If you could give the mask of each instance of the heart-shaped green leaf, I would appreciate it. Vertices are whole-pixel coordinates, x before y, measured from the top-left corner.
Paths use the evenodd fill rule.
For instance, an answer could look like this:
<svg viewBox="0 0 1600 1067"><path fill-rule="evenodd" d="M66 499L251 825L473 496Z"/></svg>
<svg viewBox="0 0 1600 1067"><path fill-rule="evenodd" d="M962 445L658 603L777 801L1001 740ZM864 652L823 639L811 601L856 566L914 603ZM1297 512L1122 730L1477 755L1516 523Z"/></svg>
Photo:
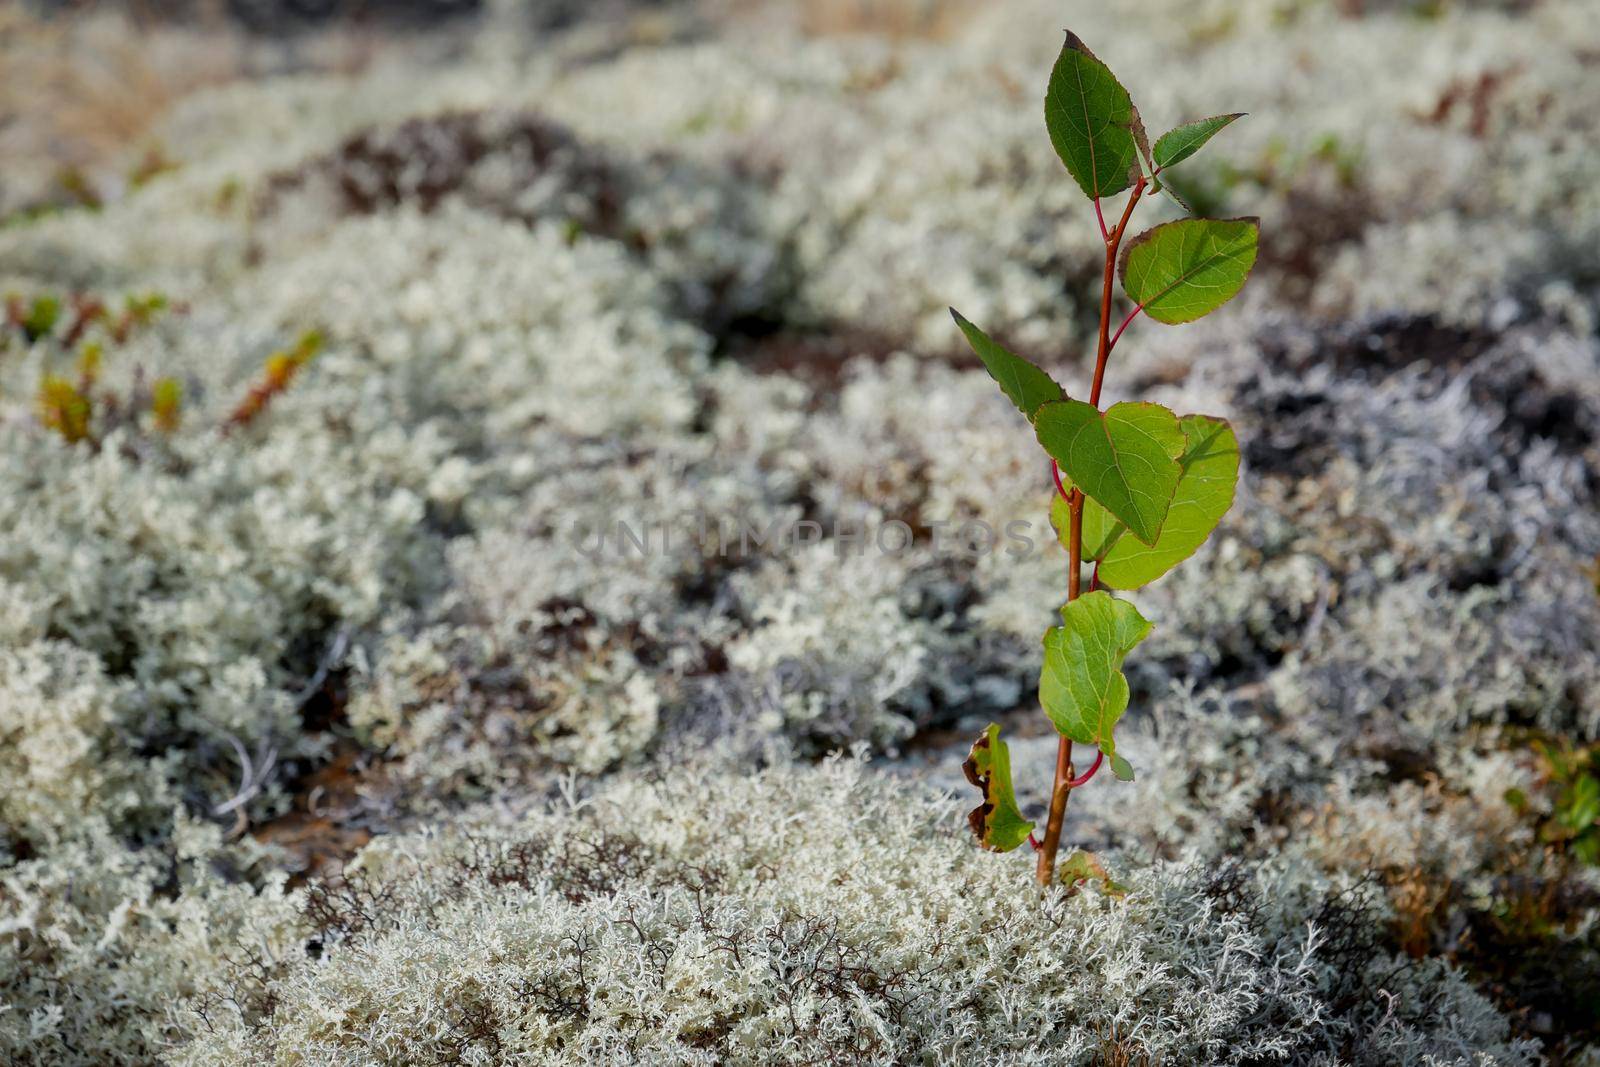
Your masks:
<svg viewBox="0 0 1600 1067"><path fill-rule="evenodd" d="M1061 387L1045 372L1029 361L1012 353L989 337L978 327L951 308L953 318L988 371L1005 393L1025 416L1031 419L1036 410L1046 403L1061 400L1065 394Z"/></svg>
<svg viewBox="0 0 1600 1067"><path fill-rule="evenodd" d="M1193 154L1218 132L1239 118L1245 113L1234 113L1206 118L1178 126L1160 137L1153 147L1153 161L1158 168L1168 168L1186 159Z"/></svg>
<svg viewBox="0 0 1600 1067"><path fill-rule="evenodd" d="M1120 266L1124 290L1152 319L1173 325L1194 320L1220 307L1241 290L1256 259L1259 225L1254 217L1228 220L1185 219L1159 225L1131 239L1124 247Z"/></svg>
<svg viewBox="0 0 1600 1067"><path fill-rule="evenodd" d="M1131 780L1134 774L1127 762L1116 754L1113 731L1129 702L1129 687L1121 669L1124 658L1150 632L1151 624L1129 603L1097 590L1073 600L1062 608L1063 625L1049 629L1044 638L1044 662L1040 683L1040 701L1046 713L1061 734L1075 742L1093 745L1106 754L1118 779Z"/></svg>
<svg viewBox="0 0 1600 1067"><path fill-rule="evenodd" d="M1112 195L1129 187L1140 175L1140 156L1149 157L1149 148L1143 125L1127 91L1076 35L1070 33L1050 75L1045 102L1046 124L1055 150L1086 195L1092 199Z"/></svg>
<svg viewBox="0 0 1600 1067"><path fill-rule="evenodd" d="M1116 589L1134 589L1153 581L1193 554L1202 545L1233 503L1240 461L1237 439L1227 420L1192 414L1179 420L1186 437L1186 450L1178 461L1183 471L1159 537L1153 545L1146 545L1131 537L1114 538L1101 558L1099 581Z"/></svg>
<svg viewBox="0 0 1600 1067"><path fill-rule="evenodd" d="M1084 561L1100 561L1099 582L1114 589L1135 589L1157 579L1195 552L1230 508L1234 497L1239 465L1237 438L1227 420L1201 415L1188 415L1179 420L1187 442L1179 462L1182 474L1157 542L1148 546L1131 537L1122 537L1127 528L1092 498L1084 503L1081 550ZM1068 509L1059 494L1050 514L1065 547Z"/></svg>
<svg viewBox="0 0 1600 1067"><path fill-rule="evenodd" d="M1148 545L1155 543L1182 472L1176 458L1184 452L1184 435L1173 412L1153 403L1118 403L1102 413L1090 404L1069 399L1041 406L1034 418L1036 437L1065 473L1089 498L1097 501Z"/></svg>
<svg viewBox="0 0 1600 1067"><path fill-rule="evenodd" d="M992 722L973 744L968 758L963 764L963 771L967 779L982 791L983 802L969 813L969 824L983 847L995 851L1009 851L1024 843L1035 824L1023 819L1014 796L1008 747L999 738L1000 727Z"/></svg>

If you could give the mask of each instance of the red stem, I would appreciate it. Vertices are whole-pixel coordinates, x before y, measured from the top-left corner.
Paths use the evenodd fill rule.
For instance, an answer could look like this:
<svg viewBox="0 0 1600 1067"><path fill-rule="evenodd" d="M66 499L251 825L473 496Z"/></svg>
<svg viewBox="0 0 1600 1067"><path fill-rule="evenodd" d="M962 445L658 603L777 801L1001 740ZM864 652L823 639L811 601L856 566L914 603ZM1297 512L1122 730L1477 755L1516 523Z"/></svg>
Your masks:
<svg viewBox="0 0 1600 1067"><path fill-rule="evenodd" d="M1111 338L1109 347L1113 349L1123 332L1131 322L1143 309L1144 305L1140 303L1130 311L1119 326Z"/></svg>
<svg viewBox="0 0 1600 1067"><path fill-rule="evenodd" d="M1106 225L1100 198L1096 196L1093 201L1100 230L1102 234L1103 241L1110 241L1110 235Z"/></svg>
<svg viewBox="0 0 1600 1067"><path fill-rule="evenodd" d="M1070 789L1079 787L1088 782L1097 772L1104 760L1104 752L1097 751L1095 759L1088 770L1082 775L1067 782L1066 787Z"/></svg>
<svg viewBox="0 0 1600 1067"><path fill-rule="evenodd" d="M1064 484L1061 473L1058 461L1052 458L1052 472L1056 488L1061 497L1070 500L1070 495Z"/></svg>
<svg viewBox="0 0 1600 1067"><path fill-rule="evenodd" d="M1098 197L1095 202L1106 250L1099 324L1098 349L1089 403L1098 409L1104 374L1111 348L1110 325L1111 304L1118 250L1130 219L1148 184L1147 178L1140 178L1134 186L1122 215L1114 230L1107 231ZM1055 863L1069 794L1074 785L1086 781L1098 768L1101 758L1098 752L1094 766L1081 778L1075 776L1072 764L1072 741L1064 736L1059 739L1056 766L1044 837L1040 844L1035 878L1046 888L1053 884ZM1053 468L1057 489L1067 498L1070 508L1068 545L1069 561L1067 600L1071 602L1079 596L1081 577L1081 535L1084 495L1077 489L1066 492L1057 463Z"/></svg>
<svg viewBox="0 0 1600 1067"><path fill-rule="evenodd" d="M1141 177L1134 187L1119 222L1106 238L1107 255L1105 265L1100 313L1099 346L1089 402L1098 408L1105 370L1111 347L1109 332L1110 309L1114 283L1117 252L1130 219L1146 188L1147 180Z"/></svg>

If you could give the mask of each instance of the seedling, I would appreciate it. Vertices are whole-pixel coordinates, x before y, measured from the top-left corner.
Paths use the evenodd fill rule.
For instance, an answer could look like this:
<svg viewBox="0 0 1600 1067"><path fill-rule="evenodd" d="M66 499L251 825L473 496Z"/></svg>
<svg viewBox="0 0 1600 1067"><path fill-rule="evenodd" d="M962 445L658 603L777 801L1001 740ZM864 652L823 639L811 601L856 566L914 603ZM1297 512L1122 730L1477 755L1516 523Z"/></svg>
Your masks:
<svg viewBox="0 0 1600 1067"><path fill-rule="evenodd" d="M170 435L177 432L181 424L182 414L183 386L178 380L170 377L156 379L151 390L151 414L155 428L164 434Z"/></svg>
<svg viewBox="0 0 1600 1067"><path fill-rule="evenodd" d="M1540 758L1542 777L1553 794L1551 808L1538 827L1538 837L1543 842L1565 848L1585 864L1600 866L1600 745L1579 745L1564 739L1537 739L1532 746ZM1511 789L1506 792L1507 803L1518 812L1530 810L1532 804L1521 789Z"/></svg>
<svg viewBox="0 0 1600 1067"><path fill-rule="evenodd" d="M91 403L89 397L70 380L59 376L46 376L41 380L37 400L41 422L71 444L86 440L92 440L90 432Z"/></svg>
<svg viewBox="0 0 1600 1067"><path fill-rule="evenodd" d="M1129 221L1146 193L1165 192L1188 211L1161 178L1241 115L1220 115L1180 125L1149 145L1140 117L1124 87L1071 32L1049 78L1044 118L1054 149L1094 207L1105 250L1096 360L1087 400L1069 395L1046 371L1003 347L953 309L954 320L990 373L1029 422L1051 462L1055 491L1050 515L1070 558L1061 624L1045 632L1040 704L1061 737L1042 841L1015 802L1008 749L992 723L974 744L963 770L984 797L968 820L984 848L1007 852L1029 841L1038 851L1037 879L1052 885L1068 797L1108 760L1117 778L1132 781L1135 771L1116 750L1113 730L1130 702L1122 661L1152 630L1135 606L1110 592L1136 589L1160 577L1198 549L1232 504L1239 465L1238 444L1229 422L1212 415L1179 415L1157 403L1127 402L1099 406L1109 357L1126 328L1140 314L1165 324L1183 324L1216 310L1241 290L1256 259L1258 220L1186 218L1128 236ZM1112 331L1114 287L1118 273L1132 306ZM1073 762L1074 743L1096 748L1093 764L1078 777ZM1108 227L1102 201L1127 192L1118 221ZM1080 595L1083 563L1093 563L1090 589Z"/></svg>
<svg viewBox="0 0 1600 1067"><path fill-rule="evenodd" d="M268 405L277 396L286 391L299 371L315 357L323 343L321 333L311 329L303 334L291 349L274 353L265 361L263 374L229 416L223 427L224 432L249 425Z"/></svg>
<svg viewBox="0 0 1600 1067"><path fill-rule="evenodd" d="M36 297L26 305L18 294L8 294L6 301L6 318L8 325L21 332L27 342L31 344L50 334L60 317L61 307L59 299L49 294Z"/></svg>

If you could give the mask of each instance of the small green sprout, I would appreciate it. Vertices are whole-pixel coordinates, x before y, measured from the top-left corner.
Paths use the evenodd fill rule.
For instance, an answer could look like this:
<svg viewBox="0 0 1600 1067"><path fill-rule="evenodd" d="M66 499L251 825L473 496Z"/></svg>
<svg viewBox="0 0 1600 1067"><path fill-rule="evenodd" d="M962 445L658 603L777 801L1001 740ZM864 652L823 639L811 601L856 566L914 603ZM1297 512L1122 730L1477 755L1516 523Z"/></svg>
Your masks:
<svg viewBox="0 0 1600 1067"><path fill-rule="evenodd" d="M153 423L157 430L169 435L177 431L181 425L183 390L181 382L174 378L166 377L155 380L152 386L151 397L151 411Z"/></svg>
<svg viewBox="0 0 1600 1067"><path fill-rule="evenodd" d="M1542 822L1537 833L1542 842L1560 847L1585 864L1600 866L1600 745L1578 745L1564 739L1550 740L1539 739L1532 746L1541 759L1544 780L1554 793L1550 816ZM1529 798L1519 789L1507 790L1506 801L1514 810L1523 811L1529 807Z"/></svg>
<svg viewBox="0 0 1600 1067"><path fill-rule="evenodd" d="M125 342L135 329L147 327L158 315L169 307L169 302L166 296L157 291L145 294L129 294L124 298L124 310L112 327L112 338L119 344Z"/></svg>
<svg viewBox="0 0 1600 1067"><path fill-rule="evenodd" d="M60 318L62 308L60 299L49 294L36 297L28 304L25 312L21 312L18 323L30 343L35 342L49 335L55 327Z"/></svg>
<svg viewBox="0 0 1600 1067"><path fill-rule="evenodd" d="M69 379L58 376L46 376L41 380L37 402L41 422L71 444L90 439L91 404L88 395Z"/></svg>
<svg viewBox="0 0 1600 1067"><path fill-rule="evenodd" d="M265 361L263 377L253 386L230 415L224 426L225 431L248 425L263 411L273 398L287 389L300 369L310 362L321 348L323 341L321 333L315 329L304 332L292 348L274 353Z"/></svg>
<svg viewBox="0 0 1600 1067"><path fill-rule="evenodd" d="M83 345L78 354L76 364L79 380L79 391L87 395L99 380L103 362L104 348L98 341L92 341Z"/></svg>
<svg viewBox="0 0 1600 1067"><path fill-rule="evenodd" d="M1070 175L1094 205L1105 250L1096 360L1087 399L1069 395L1047 372L999 344L953 309L955 322L1002 390L1030 422L1040 445L1050 457L1056 492L1050 515L1070 558L1061 624L1046 632L1039 692L1044 712L1060 736L1055 775L1042 842L1023 818L1013 793L1008 749L992 723L974 744L964 769L984 799L968 818L983 847L1006 852L1028 841L1039 851L1037 877L1041 884L1052 885L1068 796L1108 759L1117 778L1131 781L1135 770L1117 751L1113 732L1131 699L1122 661L1151 631L1151 623L1111 590L1133 590L1158 578L1197 551L1232 505L1239 466L1238 442L1228 421L1214 416L1178 414L1151 402L1123 402L1101 409L1101 393L1109 357L1125 329L1140 314L1167 325L1190 322L1219 308L1241 290L1256 259L1258 220L1187 217L1129 236L1129 222L1145 193L1163 192L1189 210L1162 178L1242 115L1224 114L1181 125L1149 144L1138 110L1117 78L1070 32L1048 82L1044 113L1050 140ZM1131 308L1112 330L1113 289L1119 275ZM1075 883L1092 870L1093 857L1078 853L1062 873ZM1081 777L1073 767L1073 744L1096 748L1095 761ZM1129 193L1116 224L1107 225L1102 200ZM1090 589L1081 590L1083 563L1093 563Z"/></svg>
<svg viewBox="0 0 1600 1067"><path fill-rule="evenodd" d="M220 213L231 211L240 200L244 191L243 182L236 176L230 176L221 183L216 192L213 199L213 208Z"/></svg>
<svg viewBox="0 0 1600 1067"><path fill-rule="evenodd" d="M78 167L69 166L62 169L56 174L56 183L69 201L75 205L96 212L103 207L103 199L86 173Z"/></svg>

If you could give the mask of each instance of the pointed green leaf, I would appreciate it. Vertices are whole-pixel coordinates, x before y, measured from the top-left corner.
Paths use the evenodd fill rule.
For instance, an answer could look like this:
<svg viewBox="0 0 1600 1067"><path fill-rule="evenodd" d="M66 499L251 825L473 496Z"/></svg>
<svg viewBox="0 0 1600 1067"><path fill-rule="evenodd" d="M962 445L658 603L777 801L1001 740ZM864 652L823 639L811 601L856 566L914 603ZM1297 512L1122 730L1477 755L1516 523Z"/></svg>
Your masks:
<svg viewBox="0 0 1600 1067"><path fill-rule="evenodd" d="M1113 731L1129 702L1129 688L1121 667L1126 654L1149 634L1151 626L1130 602L1119 600L1103 590L1087 593L1062 607L1063 626L1051 628L1044 637L1045 655L1040 684L1040 701L1046 713L1061 734L1075 742L1093 745L1106 754L1117 777L1128 781L1134 776L1131 767L1116 753Z"/></svg>
<svg viewBox="0 0 1600 1067"><path fill-rule="evenodd" d="M1159 225L1131 239L1123 248L1121 274L1125 291L1152 319L1174 325L1196 319L1220 307L1241 290L1256 259L1259 225L1254 217L1228 220L1185 219Z"/></svg>
<svg viewBox="0 0 1600 1067"><path fill-rule="evenodd" d="M1157 191L1167 196L1180 209L1186 213L1193 213L1193 209L1187 200L1168 183L1158 179L1156 186Z"/></svg>
<svg viewBox="0 0 1600 1067"><path fill-rule="evenodd" d="M1167 168L1175 165L1192 155L1218 132L1239 118L1243 117L1243 112L1210 117L1181 125L1159 137L1153 148L1153 157L1155 165L1160 168Z"/></svg>
<svg viewBox="0 0 1600 1067"><path fill-rule="evenodd" d="M1065 473L1088 497L1099 502L1146 544L1155 543L1182 472L1176 460L1184 449L1184 435L1173 412L1153 403L1118 403L1102 413L1090 404L1069 399L1041 406L1034 418L1036 437Z"/></svg>
<svg viewBox="0 0 1600 1067"><path fill-rule="evenodd" d="M1029 361L1014 354L990 338L978 327L951 308L951 314L991 376L1023 414L1031 419L1035 411L1045 403L1061 400L1065 395L1061 387L1045 372Z"/></svg>
<svg viewBox="0 0 1600 1067"><path fill-rule="evenodd" d="M1107 197L1128 188L1140 175L1140 156L1149 157L1148 141L1137 111L1125 89L1106 66L1096 58L1076 35L1070 33L1052 71L1045 100L1045 116L1050 138L1063 163L1089 198Z"/></svg>
<svg viewBox="0 0 1600 1067"><path fill-rule="evenodd" d="M1122 536L1127 528L1092 498L1085 503L1081 545L1082 559L1101 563L1098 573L1101 584L1120 590L1135 589L1157 579L1198 550L1233 503L1239 465L1239 451L1235 434L1226 419L1190 414L1179 419L1187 443L1179 462L1182 473L1160 535L1153 545L1142 544L1135 538ZM1067 543L1067 506L1058 493L1050 514L1064 547Z"/></svg>
<svg viewBox="0 0 1600 1067"><path fill-rule="evenodd" d="M50 333L60 318L61 306L60 300L51 294L34 298L21 325L30 341L35 341Z"/></svg>
<svg viewBox="0 0 1600 1067"><path fill-rule="evenodd" d="M969 824L983 847L995 851L1009 851L1024 843L1035 824L1023 819L1014 796L1008 747L999 738L1000 727L992 722L973 744L962 769L966 778L983 792L983 802L969 813Z"/></svg>

